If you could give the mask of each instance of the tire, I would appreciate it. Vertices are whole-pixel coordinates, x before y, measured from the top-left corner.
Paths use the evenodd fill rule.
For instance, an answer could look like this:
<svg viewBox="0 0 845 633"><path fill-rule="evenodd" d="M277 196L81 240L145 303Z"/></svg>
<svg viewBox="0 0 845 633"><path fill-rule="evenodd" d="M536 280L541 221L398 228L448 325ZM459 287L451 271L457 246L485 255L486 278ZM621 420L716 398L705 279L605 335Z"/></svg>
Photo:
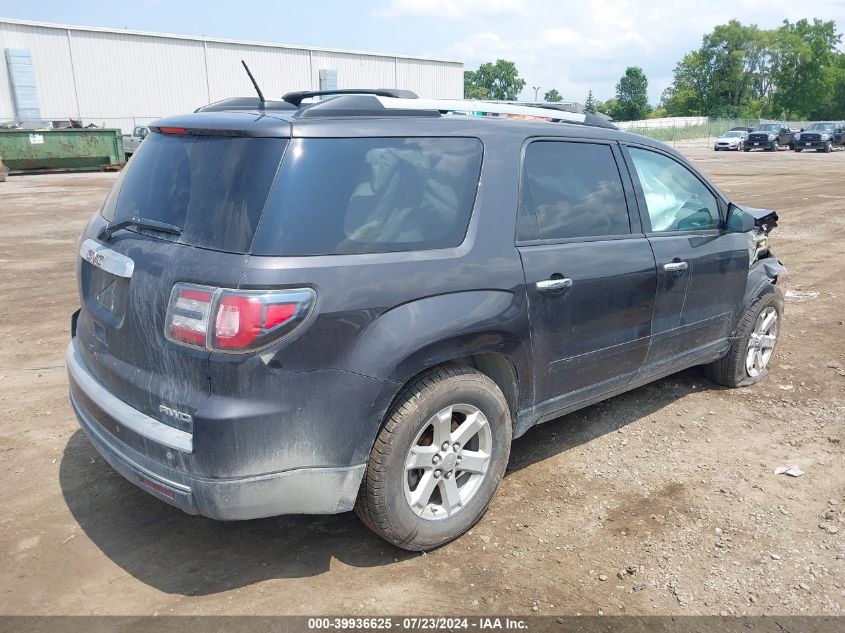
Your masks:
<svg viewBox="0 0 845 633"><path fill-rule="evenodd" d="M802 152L802 148L795 148L794 151L799 153Z"/></svg>
<svg viewBox="0 0 845 633"><path fill-rule="evenodd" d="M744 147L743 150L745 152L749 152L750 150L750 148Z"/></svg>
<svg viewBox="0 0 845 633"><path fill-rule="evenodd" d="M735 339L728 353L720 359L705 366L705 377L718 384L729 387L742 387L755 384L767 376L782 322L783 308L783 295L780 289L775 286L769 286L748 306L740 320ZM763 354L765 361L761 365L759 370L750 371L748 365L752 336L762 321L770 314L770 307L776 316L773 340L762 343L768 350L768 355ZM770 341L771 347L766 346Z"/></svg>
<svg viewBox="0 0 845 633"><path fill-rule="evenodd" d="M468 530L483 516L504 474L509 456L512 433L510 409L502 391L489 377L471 368L448 364L425 373L404 388L397 397L374 444L354 510L364 524L387 541L405 550L418 551L431 549L453 540ZM456 452L453 445L444 450L437 436L450 438L445 445L456 440L456 431L472 417L477 425L463 438L469 441ZM471 460L478 472L460 470L461 463L468 464ZM419 469L407 468L411 459L425 466ZM457 494L460 503L450 503L447 494ZM410 504L416 496L415 507Z"/></svg>
<svg viewBox="0 0 845 633"><path fill-rule="evenodd" d="M828 141L825 146L823 151L825 152L823 153L831 153L832 151L832 146L831 142Z"/></svg>

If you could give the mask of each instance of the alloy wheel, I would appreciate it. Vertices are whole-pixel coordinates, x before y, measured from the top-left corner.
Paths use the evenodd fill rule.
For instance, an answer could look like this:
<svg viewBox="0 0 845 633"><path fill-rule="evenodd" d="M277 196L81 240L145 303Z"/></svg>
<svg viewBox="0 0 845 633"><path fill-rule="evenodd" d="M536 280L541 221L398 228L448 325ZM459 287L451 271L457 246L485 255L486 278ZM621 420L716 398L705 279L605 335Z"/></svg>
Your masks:
<svg viewBox="0 0 845 633"><path fill-rule="evenodd" d="M480 487L489 469L493 447L493 439L490 425L485 415L477 407L466 404L455 404L442 409L428 419L412 443L405 460L404 492L406 501L413 512L422 518L430 520L441 520L453 516L467 505Z"/></svg>
<svg viewBox="0 0 845 633"><path fill-rule="evenodd" d="M777 312L774 307L769 306L762 311L756 320L754 329L749 338L746 360L746 371L750 377L757 377L765 370L771 357L776 342L778 330L778 319Z"/></svg>

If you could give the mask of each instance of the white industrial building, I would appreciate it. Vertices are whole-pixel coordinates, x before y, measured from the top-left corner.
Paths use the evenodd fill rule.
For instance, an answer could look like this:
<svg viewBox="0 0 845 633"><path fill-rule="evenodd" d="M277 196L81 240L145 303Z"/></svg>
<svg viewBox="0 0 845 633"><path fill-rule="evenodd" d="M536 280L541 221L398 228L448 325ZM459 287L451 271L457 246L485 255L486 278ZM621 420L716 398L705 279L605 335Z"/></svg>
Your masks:
<svg viewBox="0 0 845 633"><path fill-rule="evenodd" d="M458 61L231 40L30 22L0 18L0 48L3 52L0 85L0 122L78 120L86 124L123 128L124 132L158 117L192 111L198 107L231 96L254 96L254 90L239 60L246 61L268 100L290 91L357 87L410 89L421 97L459 99L463 94L463 63Z"/></svg>

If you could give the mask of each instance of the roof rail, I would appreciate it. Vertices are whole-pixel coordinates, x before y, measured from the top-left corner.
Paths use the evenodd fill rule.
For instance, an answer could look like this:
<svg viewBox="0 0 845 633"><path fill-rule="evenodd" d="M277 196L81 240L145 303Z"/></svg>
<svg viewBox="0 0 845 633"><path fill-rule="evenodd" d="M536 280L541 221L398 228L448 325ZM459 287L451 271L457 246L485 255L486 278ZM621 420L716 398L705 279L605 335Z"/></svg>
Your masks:
<svg viewBox="0 0 845 633"><path fill-rule="evenodd" d="M412 109L416 110L431 109L437 110L442 113L449 113L473 115L498 115L507 118L521 118L545 120L555 122L565 122L612 128L617 128L613 124L592 115L567 111L556 108L551 108L470 100L417 99L412 101L393 98L389 96L377 95L378 100L387 108L396 109Z"/></svg>
<svg viewBox="0 0 845 633"><path fill-rule="evenodd" d="M291 92L283 95L282 100L295 106L299 107L304 99L321 96L338 95L371 95L401 99L417 99L417 95L413 92L409 90L380 88L374 89L342 89L318 91L303 91Z"/></svg>

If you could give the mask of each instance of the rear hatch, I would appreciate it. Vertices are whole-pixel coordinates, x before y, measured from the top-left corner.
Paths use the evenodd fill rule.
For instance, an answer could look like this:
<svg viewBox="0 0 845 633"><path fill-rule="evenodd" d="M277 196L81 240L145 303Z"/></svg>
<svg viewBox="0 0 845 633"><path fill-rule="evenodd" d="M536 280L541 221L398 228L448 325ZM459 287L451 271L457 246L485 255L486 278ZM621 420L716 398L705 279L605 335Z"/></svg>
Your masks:
<svg viewBox="0 0 845 633"><path fill-rule="evenodd" d="M142 144L112 190L99 217L93 220L82 242L78 267L82 308L77 325L78 345L87 367L99 381L120 399L162 422L191 432L193 413L209 395L209 351L177 344L167 339L165 319L173 285L179 282L236 289L276 172L288 141L283 138L237 136L235 132L214 129L196 133L179 128L161 128ZM104 226L135 219L139 221L107 237L99 233ZM148 227L155 222L179 228L178 232L165 232Z"/></svg>

